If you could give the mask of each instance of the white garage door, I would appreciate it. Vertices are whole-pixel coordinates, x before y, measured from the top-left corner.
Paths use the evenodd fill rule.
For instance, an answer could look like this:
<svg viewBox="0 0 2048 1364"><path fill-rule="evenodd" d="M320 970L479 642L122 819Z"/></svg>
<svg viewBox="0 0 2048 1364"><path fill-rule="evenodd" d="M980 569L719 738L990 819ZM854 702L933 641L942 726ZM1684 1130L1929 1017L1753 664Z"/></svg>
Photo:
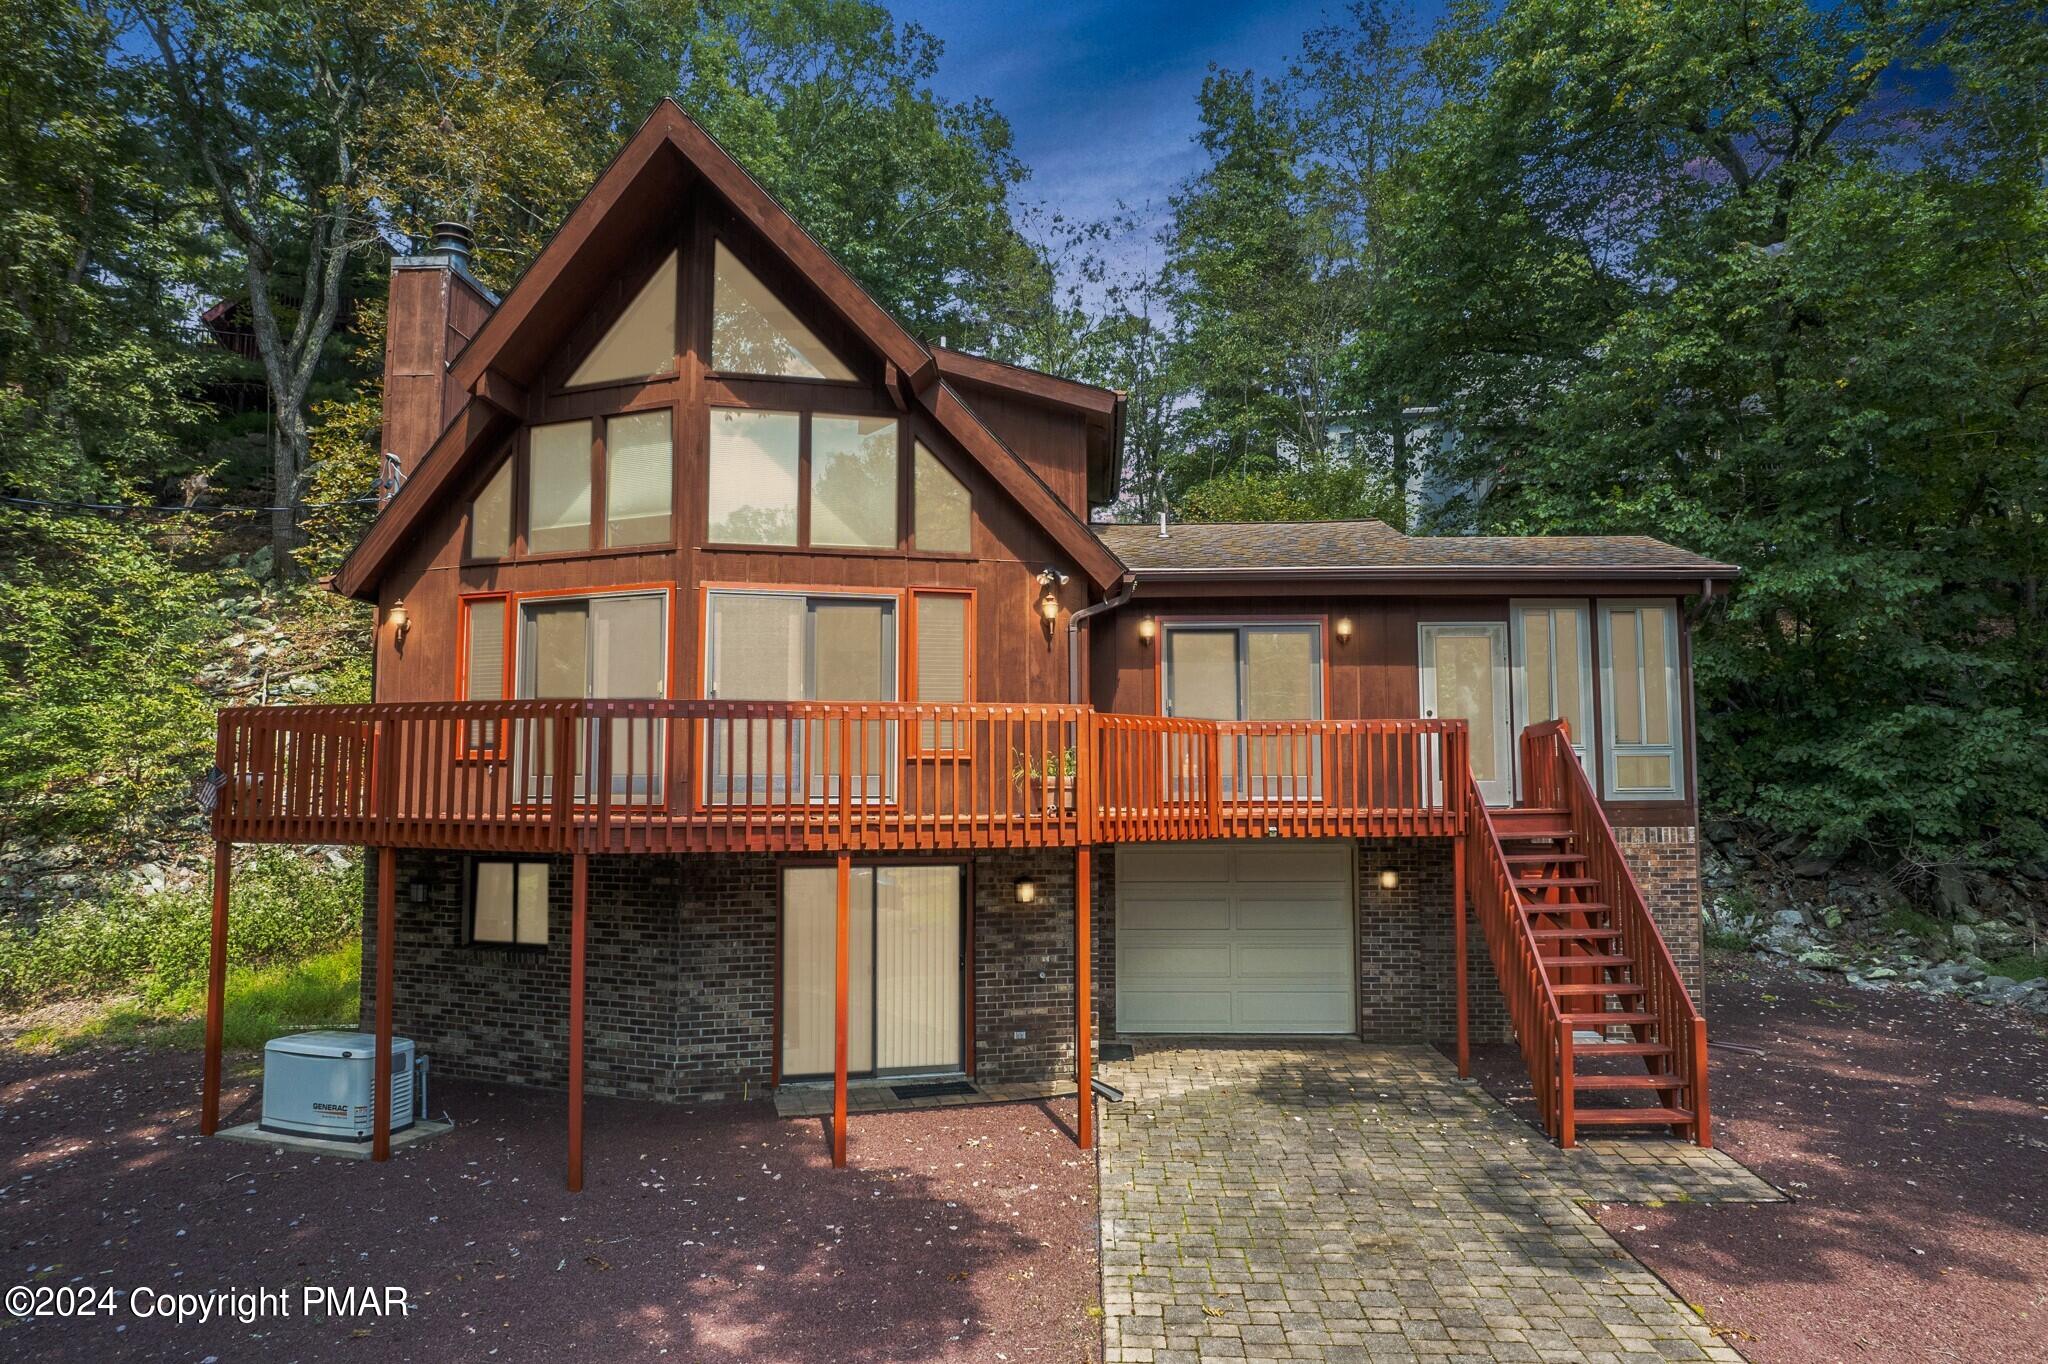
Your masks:
<svg viewBox="0 0 2048 1364"><path fill-rule="evenodd" d="M1351 852L1350 844L1268 843L1259 845L1176 844L1119 848L1117 865L1116 1026L1123 1033L1307 1034L1356 1032Z"/></svg>

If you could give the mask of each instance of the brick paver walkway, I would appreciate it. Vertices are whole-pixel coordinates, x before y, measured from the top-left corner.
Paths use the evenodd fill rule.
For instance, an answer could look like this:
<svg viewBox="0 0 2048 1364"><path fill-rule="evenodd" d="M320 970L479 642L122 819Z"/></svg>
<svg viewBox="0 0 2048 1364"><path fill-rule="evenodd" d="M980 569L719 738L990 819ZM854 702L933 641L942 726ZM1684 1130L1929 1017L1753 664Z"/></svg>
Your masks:
<svg viewBox="0 0 2048 1364"><path fill-rule="evenodd" d="M1345 1043L1248 1046L1141 1046L1136 1061L1103 1067L1127 1101L1102 1106L1100 1168L1106 1355L1109 1364L1191 1364L1212 1360L1621 1362L1742 1359L1583 1212L1580 1201L1763 1200L1781 1195L1729 1157L1668 1139L1609 1139L1562 1152L1455 1071L1434 1049Z"/></svg>

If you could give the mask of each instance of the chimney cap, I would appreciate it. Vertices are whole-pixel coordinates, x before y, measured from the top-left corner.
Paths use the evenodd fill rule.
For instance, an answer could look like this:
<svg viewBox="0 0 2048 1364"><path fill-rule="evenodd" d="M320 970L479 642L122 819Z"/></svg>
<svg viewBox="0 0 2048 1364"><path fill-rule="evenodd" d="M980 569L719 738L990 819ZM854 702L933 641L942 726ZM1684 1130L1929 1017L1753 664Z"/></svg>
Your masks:
<svg viewBox="0 0 2048 1364"><path fill-rule="evenodd" d="M472 230L467 224L453 221L441 221L433 225L431 238L427 249L429 253L446 254L466 262L472 251L474 240Z"/></svg>

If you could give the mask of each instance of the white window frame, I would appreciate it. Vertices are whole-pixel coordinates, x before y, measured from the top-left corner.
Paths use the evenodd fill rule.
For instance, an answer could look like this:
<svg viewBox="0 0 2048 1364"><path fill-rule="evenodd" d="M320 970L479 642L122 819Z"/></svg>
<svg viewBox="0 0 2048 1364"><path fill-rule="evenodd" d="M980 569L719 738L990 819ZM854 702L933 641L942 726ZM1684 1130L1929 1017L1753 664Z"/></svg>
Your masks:
<svg viewBox="0 0 2048 1364"><path fill-rule="evenodd" d="M1516 598L1510 600L1510 682L1512 693L1512 729L1518 758L1520 737L1532 723L1540 723L1530 714L1523 616L1524 610L1575 610L1579 618L1578 647L1581 682L1581 716L1564 718L1570 723L1572 748L1582 767L1586 766L1594 734L1593 693L1599 684L1593 668L1592 636L1592 612L1587 598ZM1553 646L1550 695L1557 695L1556 654ZM1518 760L1515 765L1515 798L1520 799L1522 776Z"/></svg>
<svg viewBox="0 0 2048 1364"><path fill-rule="evenodd" d="M1675 599L1669 598L1600 599L1598 611L1601 703L1602 790L1609 801L1663 801L1684 800L1687 780L1684 739L1688 715L1686 690L1681 679L1679 633L1685 627ZM1666 612L1669 624L1665 634L1670 742L1665 744L1620 744L1615 736L1615 680L1612 653L1611 617L1618 612L1635 612L1652 608ZM1619 757L1660 755L1671 756L1672 785L1660 788L1622 788L1617 779ZM1640 696L1641 714L1647 715L1647 695ZM1643 636L1639 625L1636 636L1639 659Z"/></svg>
<svg viewBox="0 0 2048 1364"><path fill-rule="evenodd" d="M661 680L659 694L651 698L590 698L585 699L662 700L672 696L674 604L670 589L660 587L623 591L513 594L514 634L512 693L515 699L529 699L528 640L530 606L644 597L659 600L662 614ZM652 748L663 756L661 770L642 774L640 779L625 783L615 772L612 798L638 804L659 804L664 789L668 750L666 721L623 719L612 723L627 726L652 725ZM595 733L595 721L578 725L575 790L577 800L593 799L586 758ZM552 791L552 773L543 776L540 796L547 799ZM517 726L514 734L525 734L525 726ZM515 757L515 773L524 771Z"/></svg>
<svg viewBox="0 0 2048 1364"><path fill-rule="evenodd" d="M1426 720L1439 718L1436 654L1435 643L1438 631L1483 631L1500 645L1492 660L1491 675L1496 695L1506 697L1505 716L1506 732L1496 737L1503 749L1502 761L1507 771L1489 783L1475 779L1488 806L1512 805L1519 782L1519 746L1513 726L1514 708L1511 685L1510 624L1501 620L1447 619L1417 622L1418 706ZM1432 749L1424 765L1434 803L1447 799L1442 784L1446 774L1441 754Z"/></svg>

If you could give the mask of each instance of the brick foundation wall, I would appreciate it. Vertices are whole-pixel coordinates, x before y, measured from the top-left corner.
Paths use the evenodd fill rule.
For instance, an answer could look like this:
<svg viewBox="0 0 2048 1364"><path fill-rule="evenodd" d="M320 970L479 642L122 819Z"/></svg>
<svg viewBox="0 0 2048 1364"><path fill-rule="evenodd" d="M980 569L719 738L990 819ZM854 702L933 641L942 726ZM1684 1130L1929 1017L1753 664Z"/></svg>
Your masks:
<svg viewBox="0 0 2048 1364"><path fill-rule="evenodd" d="M1076 1028L1074 907L1075 853L1067 849L983 853L974 860L975 1075L984 1082L1043 1080L1071 1074L1074 1065ZM1037 898L1031 906L1017 903L1015 880L1027 874L1037 881ZM1090 911L1097 926L1114 905L1096 896ZM1091 960L1091 971L1100 966L1099 954Z"/></svg>
<svg viewBox="0 0 2048 1364"><path fill-rule="evenodd" d="M1453 916L1454 856L1450 839L1369 839L1359 841L1357 876L1360 1029L1364 1040L1390 1042L1452 1042L1456 1035L1455 928ZM1467 955L1470 1037L1475 1043L1511 1040L1506 1012L1477 916L1468 919ZM1392 891L1379 886L1379 873L1389 868L1397 872L1398 884Z"/></svg>
<svg viewBox="0 0 2048 1364"><path fill-rule="evenodd" d="M1704 1009L1703 928L1697 825L1672 826L1617 826L1616 839L1639 885L1696 1006Z"/></svg>

